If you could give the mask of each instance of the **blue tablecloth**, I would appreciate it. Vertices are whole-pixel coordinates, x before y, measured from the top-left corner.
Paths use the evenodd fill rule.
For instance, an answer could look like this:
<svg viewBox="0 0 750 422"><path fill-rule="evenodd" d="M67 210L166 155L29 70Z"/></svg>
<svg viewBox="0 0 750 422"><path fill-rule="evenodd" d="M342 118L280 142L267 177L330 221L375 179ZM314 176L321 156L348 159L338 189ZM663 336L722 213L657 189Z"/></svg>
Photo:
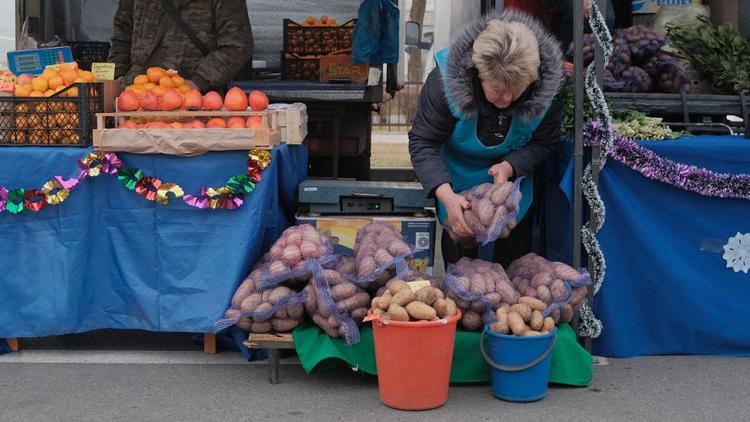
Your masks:
<svg viewBox="0 0 750 422"><path fill-rule="evenodd" d="M705 197L650 180L611 159L601 173L600 191L606 207L606 223L598 235L607 261L606 279L594 302L594 310L605 326L603 333L593 344L594 354L613 357L668 354L750 355L750 330L745 322L750 298L750 274L732 272L722 257L722 247L734 234L750 232L750 201ZM663 157L725 173L750 173L750 140L738 137L698 136L674 141L641 143ZM571 235L573 178L572 145L568 144L561 163L564 174L558 190L547 189L548 222L555 220L560 224L549 224L548 255L554 259L569 259L571 255Z"/></svg>
<svg viewBox="0 0 750 422"><path fill-rule="evenodd" d="M273 150L271 166L263 173L263 180L238 210L198 210L176 200L164 206L146 200L121 186L115 177L104 175L86 180L59 206L49 206L35 214L12 215L0 212L0 337L28 337L66 334L106 328L137 329L178 332L211 332L215 321L223 316L233 293L252 265L290 223L294 212L297 184L305 178L307 169L307 152L304 147L283 145ZM126 166L141 168L146 174L177 183L188 193L198 191L201 186L221 186L232 176L246 172L248 155L244 152L217 152L189 158L160 155L119 154ZM71 177L76 174L76 160L86 155L87 150L79 148L1 148L0 153L0 185L10 189L39 187L56 175Z"/></svg>

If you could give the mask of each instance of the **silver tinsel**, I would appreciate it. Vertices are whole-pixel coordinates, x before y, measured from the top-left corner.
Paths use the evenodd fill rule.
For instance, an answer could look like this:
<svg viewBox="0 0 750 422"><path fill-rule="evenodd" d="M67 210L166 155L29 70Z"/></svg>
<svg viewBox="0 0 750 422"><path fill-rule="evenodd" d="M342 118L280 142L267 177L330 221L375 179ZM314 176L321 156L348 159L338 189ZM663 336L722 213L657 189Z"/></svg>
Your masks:
<svg viewBox="0 0 750 422"><path fill-rule="evenodd" d="M606 271L606 262L603 252L595 234L601 229L605 219L605 207L598 190L597 184L593 181L591 163L585 168L582 183L582 189L583 195L590 207L590 216L594 223L594 227L589 228L587 223L581 228L583 245L589 257L593 287L593 293L597 294L602 284ZM601 169L606 163L607 155L614 145L613 122L603 92L596 79L597 70L595 61L589 65L586 72L585 85L586 92L595 114L595 118L602 122L605 135L600 148ZM596 1L592 3L592 12L589 22L598 43L601 47L603 52L603 67L608 63L613 51L612 37ZM587 298L580 310L580 323L579 332L580 336L595 338L600 335L603 327L601 322L595 316Z"/></svg>

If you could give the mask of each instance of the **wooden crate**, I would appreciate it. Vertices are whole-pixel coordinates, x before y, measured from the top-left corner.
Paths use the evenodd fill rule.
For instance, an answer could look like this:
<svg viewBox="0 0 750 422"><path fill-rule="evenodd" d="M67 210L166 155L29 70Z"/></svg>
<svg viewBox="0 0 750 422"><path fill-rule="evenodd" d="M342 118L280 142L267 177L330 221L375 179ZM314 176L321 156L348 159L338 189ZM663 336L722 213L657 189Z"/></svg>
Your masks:
<svg viewBox="0 0 750 422"><path fill-rule="evenodd" d="M239 112L217 111L127 112L101 113L97 115L97 126L93 135L93 143L96 148L108 152L157 153L188 156L201 154L209 151L263 149L269 149L281 143L281 133L278 123L278 112L271 110L258 112L248 111ZM209 128L203 129L119 129L106 127L106 120L112 117L115 121L115 127L121 124L127 119L162 119L166 121L187 121L200 118L222 117L220 118L239 117L246 119L251 116L262 116L262 128L250 129Z"/></svg>
<svg viewBox="0 0 750 422"><path fill-rule="evenodd" d="M281 139L283 143L290 144L301 144L307 136L308 130L308 118L306 105L302 103L294 103L286 105L270 105L274 110L278 111L278 123L281 133Z"/></svg>

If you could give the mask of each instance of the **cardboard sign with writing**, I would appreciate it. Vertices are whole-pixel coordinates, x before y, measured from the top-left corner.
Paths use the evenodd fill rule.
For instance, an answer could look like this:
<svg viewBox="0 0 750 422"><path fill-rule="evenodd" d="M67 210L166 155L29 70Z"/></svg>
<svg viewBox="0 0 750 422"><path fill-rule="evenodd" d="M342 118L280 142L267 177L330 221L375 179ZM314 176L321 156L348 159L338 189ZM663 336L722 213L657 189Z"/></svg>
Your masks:
<svg viewBox="0 0 750 422"><path fill-rule="evenodd" d="M369 74L369 66L366 64L353 64L350 55L330 55L319 57L320 77L321 82L328 82L332 79L347 79L352 83L361 84L367 82Z"/></svg>
<svg viewBox="0 0 750 422"><path fill-rule="evenodd" d="M92 63L91 70L98 80L115 80L115 63Z"/></svg>

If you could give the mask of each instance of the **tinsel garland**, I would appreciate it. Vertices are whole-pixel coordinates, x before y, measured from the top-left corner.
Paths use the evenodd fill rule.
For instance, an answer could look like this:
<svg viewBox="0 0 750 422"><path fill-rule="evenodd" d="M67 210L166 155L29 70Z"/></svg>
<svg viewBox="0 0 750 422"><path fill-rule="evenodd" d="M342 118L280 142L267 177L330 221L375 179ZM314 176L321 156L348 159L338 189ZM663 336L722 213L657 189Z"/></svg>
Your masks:
<svg viewBox="0 0 750 422"><path fill-rule="evenodd" d="M585 223L581 228L582 242L590 260L591 274L594 294L598 293L604 279L606 271L606 260L596 235L603 225L605 220L605 207L593 177L591 163L584 168L582 183L582 193L590 207L590 217L594 223L592 227ZM586 92L595 115L602 123L602 130L603 134L600 145L600 170L606 163L606 159L613 144L613 122L603 92L596 79L597 69L595 60L587 67L585 82ZM589 22L595 37L603 52L602 66L606 66L613 52L612 38L596 1L591 1L592 11ZM602 324L595 316L587 299L581 308L579 333L581 336L595 338L601 334Z"/></svg>
<svg viewBox="0 0 750 422"><path fill-rule="evenodd" d="M616 132L614 146L608 155L615 160L648 178L659 182L704 196L723 198L750 199L750 174L737 174L717 173L708 169L686 164L663 158L654 152L644 147L637 142ZM597 121L590 121L584 131L584 143L588 146L600 146L604 137L603 125Z"/></svg>
<svg viewBox="0 0 750 422"><path fill-rule="evenodd" d="M47 205L59 205L67 199L73 190L79 186L81 182L90 177L97 177L103 174L115 176L125 188L135 192L147 200L166 205L173 199L181 199L189 206L204 209L224 209L233 210L239 208L244 202L244 196L252 193L261 179L262 171L270 165L271 159L270 152L265 150L249 150L247 173L230 178L225 185L217 188L203 186L196 195L186 195L181 187L175 183L162 181L154 176L147 176L139 169L126 167L120 158L114 153L105 153L101 151L92 151L78 161L79 173L73 178L67 180L58 175L38 189L19 189L9 190L0 185L0 213L6 211L11 214L19 214L27 211L38 212Z"/></svg>

